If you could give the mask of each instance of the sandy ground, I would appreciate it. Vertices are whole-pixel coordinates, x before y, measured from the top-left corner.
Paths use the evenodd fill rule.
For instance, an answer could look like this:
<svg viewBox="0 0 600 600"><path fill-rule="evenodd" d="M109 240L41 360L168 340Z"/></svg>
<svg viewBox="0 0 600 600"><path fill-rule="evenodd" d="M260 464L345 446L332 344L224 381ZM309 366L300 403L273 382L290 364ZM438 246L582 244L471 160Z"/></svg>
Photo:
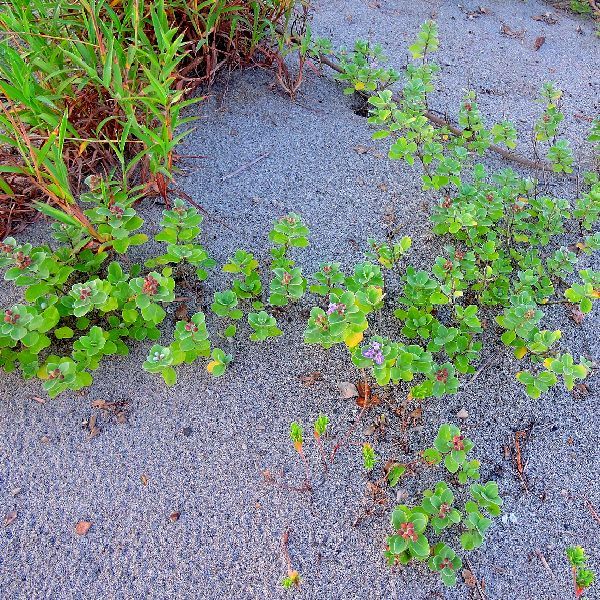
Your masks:
<svg viewBox="0 0 600 600"><path fill-rule="evenodd" d="M301 344L305 316L299 310L282 319L286 336L260 346L234 342L235 363L220 381L209 379L201 364L180 367L178 384L171 389L140 369L148 346L141 343L129 357L105 362L90 390L39 404L40 385L3 374L0 379L0 514L17 511L17 520L0 530L0 598L221 599L266 599L292 596L304 599L409 598L413 600L478 598L477 592L462 583L450 591L422 567L391 571L384 564L381 545L388 530L389 506L353 527L367 484L359 463L359 441L374 439L365 433L376 413L361 425L352 445L342 450L327 477L317 476L312 497L266 485L260 472L283 470L291 482L303 475L288 439L289 421L311 422L321 410L330 416L334 433L342 433L358 413L352 401L338 399L336 384L356 377L342 351L326 352ZM296 104L272 89L272 75L253 71L222 81L199 110L204 118L180 151L184 154L208 154L209 159L193 162L178 184L211 212L205 223L205 244L220 261L241 246L266 259L268 248L266 236L272 221L290 209L301 213L312 230L311 248L297 253L308 272L323 259L336 259L348 267L361 258L367 236L379 235L391 219L413 238L412 264L430 263L437 249L429 234L427 197L421 191L415 171L382 157L386 148L370 141L370 127L335 83L310 73ZM513 523L493 525L485 546L469 556L473 571L484 580L487 600L562 600L570 597L570 575L564 554L567 544L584 545L600 569L600 525L584 502L600 508L598 437L598 379L590 379L590 395L577 398L561 389L533 402L514 381L514 362L492 347L483 359L499 354L472 386L455 396L425 401L422 421L409 435L413 453L430 443L440 423L454 421L461 407L470 414L463 426L476 443L484 478L497 480ZM470 18L475 2L462 9L454 2L346 1L319 2L313 28L318 35L331 35L336 44L350 44L359 36L381 42L396 66L405 64L407 44L423 21L435 12L440 23L442 76L434 107L453 115L463 89L474 85L487 116L512 115L524 132L540 109L532 101L541 82L552 78L564 88L568 132L577 149L588 124L576 115L598 115L600 91L600 43L587 23L560 12L554 26L531 18L550 10L544 3L513 1L488 3L489 13ZM562 327L564 346L598 359L598 309L576 328L560 307L548 312L548 327ZM100 434L90 440L81 423L90 417L93 399L126 400L130 405L125 425L98 414ZM503 449L518 430L534 427L523 452L530 493L526 493ZM279 540L289 527L291 560L303 579L301 590L285 594L278 585L286 569ZM192 308L204 308L227 278L216 273L191 301ZM398 493L412 503L431 478L427 476L403 480ZM387 432L373 443L384 453L393 451L400 425L391 413ZM223 182L221 178L266 152L270 156ZM94 523L87 537L77 537L73 528L80 519ZM2 305L16 301L19 292L3 283ZM521 40L500 34L502 22L524 33ZM146 206L143 213L150 223L158 223L160 207ZM323 378L307 387L300 378L317 371ZM539 35L547 39L539 52L532 48ZM28 233L39 240L45 232L41 225ZM390 393L391 403L404 397L402 389Z"/></svg>

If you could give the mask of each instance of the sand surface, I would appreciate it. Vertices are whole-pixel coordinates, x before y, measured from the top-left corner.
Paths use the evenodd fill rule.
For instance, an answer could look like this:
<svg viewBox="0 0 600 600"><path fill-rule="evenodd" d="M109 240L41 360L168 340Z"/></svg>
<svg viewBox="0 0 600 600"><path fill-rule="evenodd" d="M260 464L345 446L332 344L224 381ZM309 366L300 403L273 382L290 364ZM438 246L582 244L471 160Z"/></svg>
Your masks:
<svg viewBox="0 0 600 600"><path fill-rule="evenodd" d="M404 598L413 600L478 598L477 592L462 583L450 590L423 567L392 571L383 564L382 545L388 529L390 506L352 526L361 509L366 481L360 465L360 441L371 440L382 453L393 452L400 425L391 412L384 436L366 435L382 408L372 412L326 476L321 478L316 456L314 494L300 494L265 484L261 472L283 470L289 481L300 480L303 471L287 438L290 420L308 424L322 411L329 415L334 433L342 433L358 414L353 402L338 398L337 383L357 377L348 359L339 349L328 352L301 344L308 303L281 318L285 336L262 345L251 345L242 337L229 348L236 358L227 374L216 382L207 375L201 362L178 368L178 384L170 389L140 368L149 345L139 343L128 357L105 361L85 394L66 393L42 405L31 398L43 395L38 381L24 383L15 375L0 375L0 514L17 511L15 523L0 529L0 599L267 599L285 597L326 600ZM311 247L296 254L308 274L326 258L341 261L347 270L362 257L367 237L381 235L391 221L414 239L409 262L429 265L440 246L430 235L429 198L420 188L418 172L385 157L386 145L371 141L367 119L355 114L356 100L343 96L339 84L309 72L296 104L274 89L272 74L249 70L221 80L197 111L203 116L195 133L185 141L180 153L209 155L205 161L188 161L178 184L210 213L204 224L204 244L220 262L241 246L265 260L268 255L267 234L273 220L291 210L301 213L311 229ZM494 524L483 547L468 556L475 573L484 580L487 600L561 600L571 597L571 579L564 553L566 545L583 544L600 570L600 527L585 502L600 508L598 378L590 379L588 396L576 398L560 387L536 402L528 398L513 378L517 367L508 355L491 346L482 360L494 359L473 384L455 396L425 401L421 423L409 433L412 453L430 444L441 422L456 422L459 409L469 411L463 426L475 443L484 478L498 481L511 522ZM566 131L578 152L589 123L579 117L600 113L600 42L587 22L559 12L553 26L531 18L550 10L543 2L511 0L487 3L488 13L471 18L476 2L461 9L456 2L339 0L318 3L312 30L341 45L363 36L381 43L396 67L406 64L406 47L422 22L436 12L440 28L442 73L433 107L454 116L464 88L476 88L483 113L492 120L506 113L526 133L541 108L532 101L541 83L551 78L565 90ZM547 313L547 328L562 327L564 347L598 360L598 308L577 328L558 306ZM93 413L92 400L128 401L128 417L122 425L98 413L99 434L90 440L82 424ZM529 493L525 492L503 447L513 441L515 430L533 428L524 452ZM214 291L225 288L228 277L216 272L203 286L186 289L191 309L206 309ZM278 584L285 572L280 536L289 527L289 554L303 581L300 591L285 593ZM411 503L433 479L429 475L403 480L397 493ZM160 206L147 203L141 211L153 233L160 218ZM20 292L4 282L0 290L3 306L18 300ZM80 519L94 523L86 537L76 536L73 528ZM264 153L269 156L222 182L223 177ZM47 233L41 223L26 234L39 242ZM522 40L501 34L502 24L523 32ZM323 376L307 386L301 378L316 371ZM532 46L539 35L547 38L538 52ZM486 163L497 168L507 165L491 157ZM391 403L404 395L390 390ZM519 150L531 152L526 141Z"/></svg>

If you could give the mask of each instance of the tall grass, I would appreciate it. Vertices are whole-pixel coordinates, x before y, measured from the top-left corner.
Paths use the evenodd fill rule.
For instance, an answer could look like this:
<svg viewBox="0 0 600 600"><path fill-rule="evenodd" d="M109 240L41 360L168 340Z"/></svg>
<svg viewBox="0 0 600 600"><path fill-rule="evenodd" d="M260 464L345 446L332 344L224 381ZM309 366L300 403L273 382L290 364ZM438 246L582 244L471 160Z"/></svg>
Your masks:
<svg viewBox="0 0 600 600"><path fill-rule="evenodd" d="M45 198L76 219L85 219L75 203L83 180L88 174L118 171L126 188L133 173L144 182L146 194L159 194L167 201L168 187L174 171L174 148L190 131L190 118L183 115L183 108L198 100L189 96L199 85L210 84L223 65L248 65L259 56L270 59L294 21L299 3L295 0L257 0L249 2L230 0L81 0L6 0L0 13L0 197L4 204Z"/></svg>

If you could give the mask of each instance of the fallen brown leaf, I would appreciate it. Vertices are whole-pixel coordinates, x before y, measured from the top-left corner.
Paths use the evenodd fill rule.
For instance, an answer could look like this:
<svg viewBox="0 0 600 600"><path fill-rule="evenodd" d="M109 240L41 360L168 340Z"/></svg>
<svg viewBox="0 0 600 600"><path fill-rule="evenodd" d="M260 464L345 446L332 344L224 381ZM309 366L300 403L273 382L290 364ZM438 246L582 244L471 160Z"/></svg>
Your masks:
<svg viewBox="0 0 600 600"><path fill-rule="evenodd" d="M6 514L3 521L3 525L6 527L10 526L17 518L17 516L18 516L16 511L11 511Z"/></svg>
<svg viewBox="0 0 600 600"><path fill-rule="evenodd" d="M361 145L358 145L353 148L355 152L362 155L368 153L369 149L369 148L366 147Z"/></svg>
<svg viewBox="0 0 600 600"><path fill-rule="evenodd" d="M489 9L480 6L474 10L470 11L466 11L466 12L468 19L474 19L480 17L478 16L486 15L490 13Z"/></svg>
<svg viewBox="0 0 600 600"><path fill-rule="evenodd" d="M357 397L356 403L359 407L364 408L368 408L379 404L380 400L379 396L375 395L370 395L369 397L361 396Z"/></svg>
<svg viewBox="0 0 600 600"><path fill-rule="evenodd" d="M573 394L578 397L586 397L590 392L588 385L584 383L579 383L574 386L573 390Z"/></svg>
<svg viewBox="0 0 600 600"><path fill-rule="evenodd" d="M187 321L188 319L188 309L187 304L184 302L179 305L175 311L175 316L178 320Z"/></svg>
<svg viewBox="0 0 600 600"><path fill-rule="evenodd" d="M149 478L144 474L143 473L140 477L140 478L142 485L147 486L149 481Z"/></svg>
<svg viewBox="0 0 600 600"><path fill-rule="evenodd" d="M540 36L538 37L537 37L534 43L534 50L538 51L543 45L545 42L545 38L544 36Z"/></svg>
<svg viewBox="0 0 600 600"><path fill-rule="evenodd" d="M100 432L100 428L96 426L97 416L92 414L88 422L89 434L89 435L88 439L92 439L92 438L97 436Z"/></svg>
<svg viewBox="0 0 600 600"><path fill-rule="evenodd" d="M45 404L46 400L46 399L37 396L33 396L32 399L38 403L41 404Z"/></svg>
<svg viewBox="0 0 600 600"><path fill-rule="evenodd" d="M171 514L169 517L169 518L171 522L175 522L179 520L180 516L180 512L176 512L178 511L171 513Z"/></svg>
<svg viewBox="0 0 600 600"><path fill-rule="evenodd" d="M548 12L539 15L533 16L532 19L534 20L543 22L549 25L553 25L559 22L558 21L558 20L552 13Z"/></svg>
<svg viewBox="0 0 600 600"><path fill-rule="evenodd" d="M92 525L92 523L87 521L79 521L76 525L75 529L75 533L80 536L86 536L89 531Z"/></svg>
<svg viewBox="0 0 600 600"><path fill-rule="evenodd" d="M422 418L423 412L422 407L418 406L408 414L409 418L413 420L415 423Z"/></svg>
<svg viewBox="0 0 600 600"><path fill-rule="evenodd" d="M300 379L303 385L310 386L314 385L317 381L321 381L323 378L322 372L316 372L316 371L306 375L302 376Z"/></svg>
<svg viewBox="0 0 600 600"><path fill-rule="evenodd" d="M501 27L501 34L514 39L523 39L525 33L525 29L518 30L514 30L509 26L507 24L503 23Z"/></svg>
<svg viewBox="0 0 600 600"><path fill-rule="evenodd" d="M468 569L463 569L462 572L462 576L464 581L467 586L471 588L476 588L477 584L476 580L472 572Z"/></svg>
<svg viewBox="0 0 600 600"><path fill-rule="evenodd" d="M360 381L356 386L359 396L367 397L371 395L371 388L367 381Z"/></svg>
<svg viewBox="0 0 600 600"><path fill-rule="evenodd" d="M585 317L584 313L580 310L578 306L574 305L571 305L569 313L569 317L575 322L575 324L579 325L583 322Z"/></svg>

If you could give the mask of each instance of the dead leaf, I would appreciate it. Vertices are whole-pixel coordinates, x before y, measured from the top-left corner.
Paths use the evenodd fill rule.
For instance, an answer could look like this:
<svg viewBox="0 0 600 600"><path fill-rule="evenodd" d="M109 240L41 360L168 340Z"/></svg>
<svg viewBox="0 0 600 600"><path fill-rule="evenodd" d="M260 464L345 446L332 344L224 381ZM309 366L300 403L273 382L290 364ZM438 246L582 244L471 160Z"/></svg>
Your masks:
<svg viewBox="0 0 600 600"><path fill-rule="evenodd" d="M370 395L368 398L363 396L359 396L356 401L357 405L362 408L367 408L378 405L380 402L379 396L375 395Z"/></svg>
<svg viewBox="0 0 600 600"><path fill-rule="evenodd" d="M594 119L593 117L579 113L574 113L573 116L574 118L587 121L587 122L592 123Z"/></svg>
<svg viewBox="0 0 600 600"><path fill-rule="evenodd" d="M422 408L419 406L413 410L409 413L408 418L412 420L412 424L413 428L422 418L422 414L423 414Z"/></svg>
<svg viewBox="0 0 600 600"><path fill-rule="evenodd" d="M464 581L467 586L471 588L475 588L477 586L477 582L472 572L468 569L463 569L462 572L462 576Z"/></svg>
<svg viewBox="0 0 600 600"><path fill-rule="evenodd" d="M76 526L75 529L76 534L80 536L86 536L89 531L92 525L92 523L87 521L79 521Z"/></svg>
<svg viewBox="0 0 600 600"><path fill-rule="evenodd" d="M100 430L96 425L97 416L92 414L88 422L89 434L89 435L88 439L92 439L92 438L97 436L100 432Z"/></svg>
<svg viewBox="0 0 600 600"><path fill-rule="evenodd" d="M514 30L509 26L507 24L503 23L501 27L501 34L514 39L523 39L525 33L525 29L518 30Z"/></svg>
<svg viewBox="0 0 600 600"><path fill-rule="evenodd" d="M379 404L380 399L377 395L373 395L370 385L366 381L362 380L357 384L358 396L356 402L358 406L362 408L367 408Z"/></svg>
<svg viewBox="0 0 600 600"><path fill-rule="evenodd" d="M149 478L144 474L143 473L140 477L140 478L142 485L147 486L149 481Z"/></svg>
<svg viewBox="0 0 600 600"><path fill-rule="evenodd" d="M586 397L590 392L588 385L584 383L579 383L574 386L573 390L573 394L577 397Z"/></svg>
<svg viewBox="0 0 600 600"><path fill-rule="evenodd" d="M549 25L553 25L559 22L558 21L558 20L552 13L548 12L539 15L533 16L532 19L534 20L543 22Z"/></svg>
<svg viewBox="0 0 600 600"><path fill-rule="evenodd" d="M339 398L343 399L347 399L359 396L358 390L355 384L350 382L342 382L337 385L340 392Z"/></svg>
<svg viewBox="0 0 600 600"><path fill-rule="evenodd" d="M534 43L534 50L537 51L540 49L545 42L545 38L544 36L540 36L538 37L537 37Z"/></svg>
<svg viewBox="0 0 600 600"><path fill-rule="evenodd" d="M175 316L177 320L186 321L188 320L188 309L187 304L184 302L179 305L175 311Z"/></svg>
<svg viewBox="0 0 600 600"><path fill-rule="evenodd" d="M6 527L10 526L17 518L17 516L18 516L16 511L11 511L6 514L4 518L3 525Z"/></svg>
<svg viewBox="0 0 600 600"><path fill-rule="evenodd" d="M470 11L466 11L467 17L471 20L479 17L485 15L489 14L489 9L480 6L474 10Z"/></svg>
<svg viewBox="0 0 600 600"><path fill-rule="evenodd" d="M38 403L41 404L45 404L46 400L46 399L37 396L33 396L32 399Z"/></svg>
<svg viewBox="0 0 600 600"><path fill-rule="evenodd" d="M368 153L369 149L369 148L366 147L361 145L358 145L353 148L355 152L361 155L364 154Z"/></svg>
<svg viewBox="0 0 600 600"><path fill-rule="evenodd" d="M583 322L585 317L584 313L580 310L578 306L574 305L571 305L570 309L569 316L577 325L579 325Z"/></svg>
<svg viewBox="0 0 600 600"><path fill-rule="evenodd" d="M321 381L323 378L322 372L316 372L316 371L306 375L302 376L300 379L303 385L310 386L314 385L317 381Z"/></svg>
<svg viewBox="0 0 600 600"><path fill-rule="evenodd" d="M171 514L169 517L169 518L171 522L175 522L179 520L180 516L180 512L176 512L178 511L171 513Z"/></svg>

